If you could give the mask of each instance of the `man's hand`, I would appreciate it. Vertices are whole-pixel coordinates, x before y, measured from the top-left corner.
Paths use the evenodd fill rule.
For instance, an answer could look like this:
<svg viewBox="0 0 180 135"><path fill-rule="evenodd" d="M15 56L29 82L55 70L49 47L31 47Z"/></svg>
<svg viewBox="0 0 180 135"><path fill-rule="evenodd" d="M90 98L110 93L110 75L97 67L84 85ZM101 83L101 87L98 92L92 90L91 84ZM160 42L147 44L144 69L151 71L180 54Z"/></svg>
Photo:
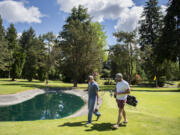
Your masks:
<svg viewBox="0 0 180 135"><path fill-rule="evenodd" d="M116 92L116 95L126 94L130 94L130 89L128 89L124 92Z"/></svg>
<svg viewBox="0 0 180 135"><path fill-rule="evenodd" d="M114 92L114 98L116 98L117 94L117 92Z"/></svg>
<svg viewBox="0 0 180 135"><path fill-rule="evenodd" d="M99 101L97 99L97 105L99 105Z"/></svg>
<svg viewBox="0 0 180 135"><path fill-rule="evenodd" d="M96 91L97 99L97 105L99 105L99 96L98 91Z"/></svg>

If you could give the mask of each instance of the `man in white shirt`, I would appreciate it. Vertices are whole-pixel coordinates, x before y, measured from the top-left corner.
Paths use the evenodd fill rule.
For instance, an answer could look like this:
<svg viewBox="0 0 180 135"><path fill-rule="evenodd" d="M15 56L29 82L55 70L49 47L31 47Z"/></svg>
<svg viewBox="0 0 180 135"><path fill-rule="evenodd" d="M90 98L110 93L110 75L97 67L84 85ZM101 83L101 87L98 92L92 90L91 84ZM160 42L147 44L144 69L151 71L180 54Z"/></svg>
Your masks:
<svg viewBox="0 0 180 135"><path fill-rule="evenodd" d="M119 126L122 116L123 116L124 120L123 124L124 123L126 124L128 122L126 117L126 113L124 109L124 105L125 106L128 94L130 94L130 87L128 83L128 81L127 83L124 79L123 81L123 75L121 73L117 73L116 75L116 79L117 83L116 86L115 95L117 103L119 110L117 124L116 123L113 127L117 129Z"/></svg>

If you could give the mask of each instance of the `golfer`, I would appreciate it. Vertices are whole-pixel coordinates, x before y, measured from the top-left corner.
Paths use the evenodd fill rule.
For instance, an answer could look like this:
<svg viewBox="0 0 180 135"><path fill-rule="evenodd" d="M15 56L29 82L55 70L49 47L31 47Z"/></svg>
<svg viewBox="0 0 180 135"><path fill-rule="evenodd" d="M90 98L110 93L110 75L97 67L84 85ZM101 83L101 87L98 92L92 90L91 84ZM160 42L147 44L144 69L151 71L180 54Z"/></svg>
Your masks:
<svg viewBox="0 0 180 135"><path fill-rule="evenodd" d="M119 109L118 116L117 125L116 123L113 127L117 129L119 126L120 122L122 118L123 115L124 121L123 123L125 124L128 123L126 116L126 113L124 107L126 103L128 93L129 95L130 93L130 87L128 83L128 81L127 83L124 79L123 81L123 75L121 73L117 73L116 76L116 78L115 78L117 82L116 86L115 95L117 104Z"/></svg>
<svg viewBox="0 0 180 135"><path fill-rule="evenodd" d="M89 76L88 91L88 122L85 124L87 125L91 123L92 121L92 116L93 112L97 117L97 121L101 115L98 111L97 108L95 112L94 109L94 108L96 100L97 98L97 107L99 104L99 97L98 93L99 89L97 82L96 83L93 76Z"/></svg>

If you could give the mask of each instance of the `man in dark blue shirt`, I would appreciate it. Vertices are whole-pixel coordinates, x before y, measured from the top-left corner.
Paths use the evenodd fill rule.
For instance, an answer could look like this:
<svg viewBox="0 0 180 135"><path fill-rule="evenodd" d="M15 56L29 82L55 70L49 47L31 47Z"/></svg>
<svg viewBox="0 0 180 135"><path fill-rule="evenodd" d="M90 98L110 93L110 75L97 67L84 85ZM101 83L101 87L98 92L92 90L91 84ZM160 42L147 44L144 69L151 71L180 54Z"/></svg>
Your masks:
<svg viewBox="0 0 180 135"><path fill-rule="evenodd" d="M99 105L99 97L98 93L99 89L97 82L94 81L94 77L93 76L89 76L88 91L88 122L85 124L90 124L92 121L92 117L93 111L94 113L97 117L97 121L98 120L101 114L96 110L95 112L94 110L95 103L96 101L96 97L97 99L97 105Z"/></svg>

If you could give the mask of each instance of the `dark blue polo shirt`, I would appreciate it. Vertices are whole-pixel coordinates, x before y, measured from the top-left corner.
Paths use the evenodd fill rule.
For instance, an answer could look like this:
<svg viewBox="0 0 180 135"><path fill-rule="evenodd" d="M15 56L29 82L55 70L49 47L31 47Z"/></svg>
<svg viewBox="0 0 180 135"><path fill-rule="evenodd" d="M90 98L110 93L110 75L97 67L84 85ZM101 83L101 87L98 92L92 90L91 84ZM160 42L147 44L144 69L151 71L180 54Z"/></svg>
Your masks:
<svg viewBox="0 0 180 135"><path fill-rule="evenodd" d="M100 90L99 89L99 87L97 83L98 82L93 81L95 82L90 83L89 81L88 86L88 93L89 97L93 97L96 96L96 91Z"/></svg>

